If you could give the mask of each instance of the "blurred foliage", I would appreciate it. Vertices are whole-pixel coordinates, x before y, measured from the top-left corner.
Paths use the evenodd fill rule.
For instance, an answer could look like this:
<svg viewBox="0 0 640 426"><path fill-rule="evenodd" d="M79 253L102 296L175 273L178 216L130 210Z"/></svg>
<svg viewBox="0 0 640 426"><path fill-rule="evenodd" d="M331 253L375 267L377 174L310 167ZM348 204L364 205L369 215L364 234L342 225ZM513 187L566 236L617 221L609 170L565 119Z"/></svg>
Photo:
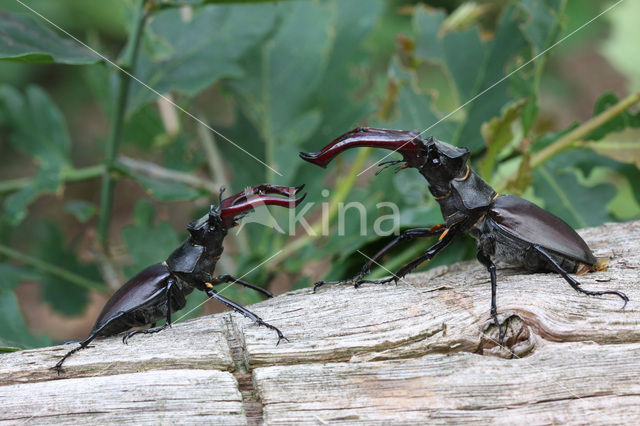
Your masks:
<svg viewBox="0 0 640 426"><path fill-rule="evenodd" d="M594 105L594 116L611 114L610 119L592 129L589 119L560 130L541 124L540 90L549 55L544 53L566 34L599 13L599 8L581 9L576 1L543 0L456 2L431 1L428 6L409 1L355 0L306 0L271 2L184 0L148 0L140 39L133 30L135 0L120 0L110 5L69 0L63 3L80 19L71 19L49 2L35 1L29 5L110 57L128 58L126 50L139 43L140 55L128 68L142 83L131 81L126 105L117 104L118 70L15 5L0 14L0 74L7 83L0 87L0 151L25 169L0 175L1 216L0 231L0 351L50 344L48 336L33 337L23 317L15 290L21 281L41 282L41 298L61 315L79 315L87 306L89 288L97 289L95 281L109 281L107 270L124 280L148 265L164 260L186 235L184 223L171 222L166 209L188 209L181 217L196 217L219 195L206 188L226 184L230 193L261 182L306 186L307 203L294 212L273 208L268 210L282 230L288 230L291 215L301 214L314 230L322 229L322 212L330 219L328 236L309 235L299 226L294 238L259 224L267 211L259 209L239 232L229 232L230 246L217 270L242 276L280 250L284 252L243 278L259 284L285 278L295 288L305 287L326 267L326 279L352 276L366 260L356 250L373 253L389 241L372 233L374 222L388 211L376 204L391 201L400 207L400 228L433 225L443 219L416 170L357 177L358 173L387 153L364 150L344 153L328 173L298 160L298 151L316 151L340 134L360 124L422 131L473 151L473 167L496 188L531 198L576 227L594 226L610 220L625 220L640 215L640 158L637 140L640 115L628 112L610 113L620 99L608 92ZM147 195L128 210L101 211L96 179L104 173L103 149L109 138L102 120L112 123L119 110L124 113L120 149L139 162L117 160L110 172L127 189L136 181ZM629 3L608 16L614 30L602 51L635 87L634 48ZM383 259L390 271L413 259L433 241L414 241ZM474 257L473 239L461 238L427 267ZM93 239L98 215L119 223L105 251ZM347 210L343 236L338 232L341 203L360 202L367 209L364 234L355 207ZM224 294L245 304L261 300L257 295L231 286ZM183 313L195 314L204 296L195 292ZM88 192L66 194L70 182L86 183ZM564 149L547 156L548 150L577 134ZM210 125L241 148L216 135L203 137ZM59 212L47 209L57 199L64 200ZM579 32L566 43L575 43L585 35ZM116 190L118 199L126 199L126 189ZM267 163L272 170L255 161L252 155Z"/></svg>

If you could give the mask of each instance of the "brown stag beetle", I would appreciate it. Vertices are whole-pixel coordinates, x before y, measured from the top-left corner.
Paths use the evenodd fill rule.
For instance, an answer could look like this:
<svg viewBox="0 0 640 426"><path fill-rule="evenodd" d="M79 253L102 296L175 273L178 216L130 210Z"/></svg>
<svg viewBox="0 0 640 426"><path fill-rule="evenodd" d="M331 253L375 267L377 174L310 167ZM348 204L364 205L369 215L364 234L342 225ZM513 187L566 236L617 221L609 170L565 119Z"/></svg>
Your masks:
<svg viewBox="0 0 640 426"><path fill-rule="evenodd" d="M253 284L227 274L213 276L215 266L223 251L223 241L229 229L237 224L240 218L258 205L274 205L292 208L298 205L307 195L295 198L305 185L296 188L264 184L255 186L235 195L220 201L218 206L212 204L209 213L187 225L190 236L163 262L148 267L133 277L116 292L105 305L88 337L79 342L80 346L68 352L53 368L59 372L65 360L74 353L87 347L94 338L114 335L133 328L151 324L151 328L133 331L122 337L125 344L131 336L140 333L156 333L171 326L171 315L186 306L186 297L195 289L203 291L211 298L219 301L258 324L274 330L278 336L278 343L285 337L278 329L238 304L218 294L214 286L227 282L236 283L258 291L269 297L274 297L272 293ZM166 319L165 325L156 328L155 323L162 319ZM221 188L220 197L225 189Z"/></svg>
<svg viewBox="0 0 640 426"><path fill-rule="evenodd" d="M492 292L491 307L491 316L498 327L501 345L505 336L497 317L496 296L497 286L495 260L526 268L530 272L554 272L560 274L576 291L589 295L615 294L624 300L624 308L629 298L620 291L586 291L569 273L579 274L602 267L585 242L571 227L559 218L534 204L517 196L497 194L492 187L471 170L467 163L470 153L467 148L456 147L431 137L423 140L417 132L370 128L357 128L339 137L319 152L311 153L300 153L301 158L316 165L324 167L341 152L354 147L371 147L388 149L402 154L402 160L387 161L379 164L383 169L396 164L400 164L396 171L406 168L415 168L427 180L429 190L440 207L445 223L431 227L409 229L402 232L364 265L360 273L351 279L339 281L320 281L315 284L314 290L326 283L352 283L357 287L362 283L384 283L398 280L424 262L433 258L457 236L464 233L472 235L478 242L477 260L487 268L490 275ZM439 240L418 258L400 268L392 277L375 281L363 279L377 259L400 242L421 237L437 236Z"/></svg>

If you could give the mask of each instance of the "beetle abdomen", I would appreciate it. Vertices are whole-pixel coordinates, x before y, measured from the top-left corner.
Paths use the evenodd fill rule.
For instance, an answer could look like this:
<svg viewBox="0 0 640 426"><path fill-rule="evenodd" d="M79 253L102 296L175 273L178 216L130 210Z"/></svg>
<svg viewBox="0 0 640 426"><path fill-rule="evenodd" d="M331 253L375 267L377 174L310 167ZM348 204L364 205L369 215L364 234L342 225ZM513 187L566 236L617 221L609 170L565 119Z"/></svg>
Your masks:
<svg viewBox="0 0 640 426"><path fill-rule="evenodd" d="M587 244L568 224L556 216L528 201L512 195L501 195L495 199L488 213L488 217L500 227L503 231L528 244L535 244L578 262L584 263L588 265L594 265L597 261Z"/></svg>
<svg viewBox="0 0 640 426"><path fill-rule="evenodd" d="M130 279L109 299L95 323L93 331L101 329L100 335L109 335L118 333L134 326L144 325L155 321L140 322L155 315L149 307L154 304L158 305L157 300L166 297L166 288L171 275L166 265L159 263L148 267ZM145 308L149 312L141 313Z"/></svg>

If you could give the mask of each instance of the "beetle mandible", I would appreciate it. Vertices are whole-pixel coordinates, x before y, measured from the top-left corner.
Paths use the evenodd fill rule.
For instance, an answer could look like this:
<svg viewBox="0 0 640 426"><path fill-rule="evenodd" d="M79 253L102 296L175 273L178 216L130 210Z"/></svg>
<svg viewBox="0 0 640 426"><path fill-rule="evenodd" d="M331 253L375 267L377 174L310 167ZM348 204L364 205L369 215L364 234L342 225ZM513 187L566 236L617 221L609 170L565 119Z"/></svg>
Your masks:
<svg viewBox="0 0 640 426"><path fill-rule="evenodd" d="M305 185L296 188L265 184L252 187L242 192L220 201L219 205L211 205L209 213L187 225L190 236L163 262L148 267L129 280L108 300L96 321L88 337L78 343L81 345L68 352L53 368L59 372L65 360L74 353L87 347L94 338L114 335L133 328L151 324L151 328L133 331L122 337L125 344L131 336L140 333L158 333L171 325L171 315L186 306L186 297L195 289L203 291L210 297L219 301L258 324L274 330L278 336L278 344L285 336L275 327L240 305L218 294L214 286L227 282L236 283L263 293L270 298L274 296L269 291L243 280L227 274L214 276L215 266L223 251L223 241L229 229L237 224L240 218L258 205L274 205L292 208L298 205L307 195L295 198ZM156 328L155 323L162 319L166 319L165 325ZM221 197L224 188L220 192Z"/></svg>
<svg viewBox="0 0 640 426"><path fill-rule="evenodd" d="M356 147L372 147L392 150L401 154L403 159L379 163L382 168L376 174L388 167L399 164L396 172L405 168L415 168L427 180L429 190L440 207L445 223L430 227L409 229L402 232L364 265L360 273L351 279L336 281L320 281L314 284L314 290L326 283L352 283L357 287L363 283L383 283L397 281L424 262L433 258L457 236L467 232L476 239L478 244L477 260L488 269L491 281L491 317L499 329L500 344L503 344L504 334L497 317L496 297L497 285L495 261L501 261L525 268L528 272L554 272L559 274L577 291L587 295L601 295L610 294L622 297L625 306L629 299L623 292L611 290L601 291L584 290L570 273L580 273L598 269L601 265L582 238L567 224L559 218L534 204L516 196L499 194L466 164L471 152L466 148L456 147L431 137L424 139L417 132L370 128L357 128L336 139L320 151L313 153L300 153L301 159L325 168L331 160L345 150ZM379 280L363 280L375 260L402 241L439 235L438 241L419 257L400 268L392 277Z"/></svg>

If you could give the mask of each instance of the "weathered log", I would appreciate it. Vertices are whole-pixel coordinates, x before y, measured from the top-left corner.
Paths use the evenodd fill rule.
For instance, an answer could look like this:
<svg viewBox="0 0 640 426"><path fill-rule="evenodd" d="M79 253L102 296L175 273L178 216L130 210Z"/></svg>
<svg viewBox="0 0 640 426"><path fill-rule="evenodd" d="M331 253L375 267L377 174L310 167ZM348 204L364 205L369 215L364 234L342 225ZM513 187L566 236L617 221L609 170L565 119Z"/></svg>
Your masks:
<svg viewBox="0 0 640 426"><path fill-rule="evenodd" d="M275 333L234 313L219 314L182 323L155 335L134 336L126 347L119 336L96 340L92 347L70 357L61 376L48 369L71 347L67 345L0 355L0 397L4 408L0 421L28 420L35 423L92 421L115 422L183 422L196 421L234 423L314 423L354 421L417 422L427 419L435 422L502 423L630 423L640 418L640 222L609 224L580 232L599 257L610 257L608 270L578 277L585 289L620 289L631 299L625 310L616 296L588 297L576 292L557 274L526 274L514 269L498 270L498 306L501 319L509 325L504 349L497 344L497 330L489 318L490 284L487 271L476 262L467 262L412 275L396 285L326 286L313 295L310 289L295 291L252 306L251 310L281 329L290 340L277 346Z"/></svg>

